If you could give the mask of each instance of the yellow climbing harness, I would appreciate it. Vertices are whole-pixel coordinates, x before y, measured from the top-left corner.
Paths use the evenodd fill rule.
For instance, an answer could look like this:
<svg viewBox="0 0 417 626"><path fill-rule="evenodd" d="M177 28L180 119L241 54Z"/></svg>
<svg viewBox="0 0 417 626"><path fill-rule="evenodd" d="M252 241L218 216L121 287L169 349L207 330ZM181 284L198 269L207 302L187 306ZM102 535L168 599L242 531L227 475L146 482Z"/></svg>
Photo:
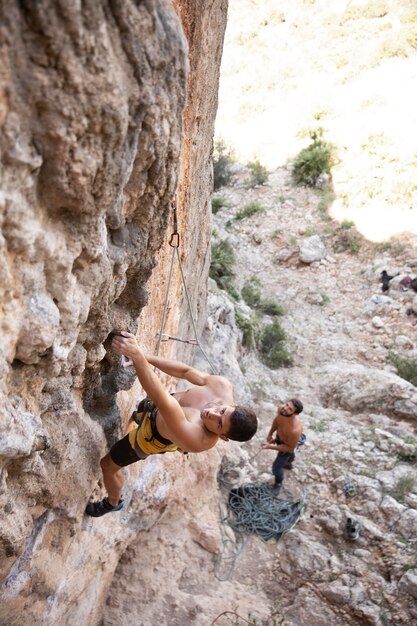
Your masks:
<svg viewBox="0 0 417 626"><path fill-rule="evenodd" d="M147 454L157 454L176 451L178 447L173 443L162 436L158 431L156 425L157 408L148 398L140 403L138 409L143 409L134 412L134 421L138 423L138 427L129 432L129 443L136 452L141 452Z"/></svg>

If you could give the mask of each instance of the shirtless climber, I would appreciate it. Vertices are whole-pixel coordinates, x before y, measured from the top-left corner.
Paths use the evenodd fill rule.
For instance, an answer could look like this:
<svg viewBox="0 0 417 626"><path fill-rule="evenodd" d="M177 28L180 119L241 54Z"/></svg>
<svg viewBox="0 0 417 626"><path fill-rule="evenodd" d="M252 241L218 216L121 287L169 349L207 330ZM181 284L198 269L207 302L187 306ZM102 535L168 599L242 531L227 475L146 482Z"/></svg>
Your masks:
<svg viewBox="0 0 417 626"><path fill-rule="evenodd" d="M277 413L273 421L267 437L267 443L260 444L263 449L269 449L277 451L278 453L272 467L272 472L275 477L275 484L273 488L273 493L278 494L281 488L284 478L284 468L291 469L295 456L294 451L297 446L304 442L303 427L299 414L303 411L303 406L300 400L294 398L283 404L278 405Z"/></svg>
<svg viewBox="0 0 417 626"><path fill-rule="evenodd" d="M112 349L119 354L130 358L136 370L140 382L148 397L140 403L134 415L140 425L122 439L115 443L108 454L101 459L104 485L108 494L101 502L89 502L86 509L88 515L99 517L109 512L120 510L123 506L121 495L124 479L122 467L146 458L148 455L174 451L201 452L211 448L221 439L226 440L246 441L252 438L257 429L257 417L251 409L234 405L232 384L224 377L211 375L199 371L183 363L152 356L145 356L133 335L123 331L120 336L115 336L112 341ZM170 394L166 390L150 366L155 366L168 375L186 380L193 385L185 391Z"/></svg>

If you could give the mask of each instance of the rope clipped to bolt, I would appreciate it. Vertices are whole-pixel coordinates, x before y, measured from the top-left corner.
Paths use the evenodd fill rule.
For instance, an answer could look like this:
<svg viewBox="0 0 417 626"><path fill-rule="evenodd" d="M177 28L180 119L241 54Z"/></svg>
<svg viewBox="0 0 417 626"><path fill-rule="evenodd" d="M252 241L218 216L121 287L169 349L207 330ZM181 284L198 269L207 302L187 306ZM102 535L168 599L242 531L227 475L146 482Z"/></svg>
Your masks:
<svg viewBox="0 0 417 626"><path fill-rule="evenodd" d="M184 272L179 252L180 240L180 236L178 230L178 225L176 199L171 202L173 216L173 231L170 237L169 244L172 248L172 252L170 268L165 300L161 326L158 336L156 355L159 355L162 340L173 340L198 346L211 369L213 373L216 373L216 369L208 357L201 344L198 338L197 330L187 286ZM194 338L184 340L164 333L169 296L169 294L172 278L175 258L177 258L180 269L183 286L187 301L188 308L191 319L194 334Z"/></svg>

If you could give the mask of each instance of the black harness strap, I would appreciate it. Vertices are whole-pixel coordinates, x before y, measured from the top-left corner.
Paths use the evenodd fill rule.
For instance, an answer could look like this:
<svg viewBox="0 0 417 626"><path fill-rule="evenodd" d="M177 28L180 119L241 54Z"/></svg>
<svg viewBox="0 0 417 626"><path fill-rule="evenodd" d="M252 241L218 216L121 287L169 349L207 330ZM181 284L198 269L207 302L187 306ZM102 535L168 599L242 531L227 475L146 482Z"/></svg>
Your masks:
<svg viewBox="0 0 417 626"><path fill-rule="evenodd" d="M140 402L136 410L132 413L133 420L137 423L139 427L142 425L143 421L147 415L149 419L152 433L152 437L148 438L144 438L149 442L152 442L153 439L155 439L164 445L169 445L173 443L171 441L165 438L158 432L156 424L156 419L158 411L157 407L155 406L149 398L146 398Z"/></svg>

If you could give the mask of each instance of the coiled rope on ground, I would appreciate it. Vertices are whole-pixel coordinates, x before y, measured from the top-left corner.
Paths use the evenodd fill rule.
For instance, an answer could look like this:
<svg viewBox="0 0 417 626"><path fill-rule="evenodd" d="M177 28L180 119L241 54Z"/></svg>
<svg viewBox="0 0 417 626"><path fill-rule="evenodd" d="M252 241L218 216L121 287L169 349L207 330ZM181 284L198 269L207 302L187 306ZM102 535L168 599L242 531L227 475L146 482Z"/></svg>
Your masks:
<svg viewBox="0 0 417 626"><path fill-rule="evenodd" d="M273 493L271 485L267 483L247 483L236 487L240 472L224 459L217 476L218 482L222 491L227 493L227 505L221 504L220 525L222 540L221 552L215 557L214 572L217 579L223 581L228 580L234 569L238 557L244 549L246 535L250 533L255 534L265 541L277 541L282 535L293 527L305 508L305 498L296 497L283 487L278 497Z"/></svg>
<svg viewBox="0 0 417 626"><path fill-rule="evenodd" d="M294 496L283 487L279 496L274 495L271 486L266 483L248 483L231 490L229 494L228 507L234 516L228 518L227 522L235 531L252 533L261 537L264 541L277 540L296 523L304 508L305 504L303 499Z"/></svg>

